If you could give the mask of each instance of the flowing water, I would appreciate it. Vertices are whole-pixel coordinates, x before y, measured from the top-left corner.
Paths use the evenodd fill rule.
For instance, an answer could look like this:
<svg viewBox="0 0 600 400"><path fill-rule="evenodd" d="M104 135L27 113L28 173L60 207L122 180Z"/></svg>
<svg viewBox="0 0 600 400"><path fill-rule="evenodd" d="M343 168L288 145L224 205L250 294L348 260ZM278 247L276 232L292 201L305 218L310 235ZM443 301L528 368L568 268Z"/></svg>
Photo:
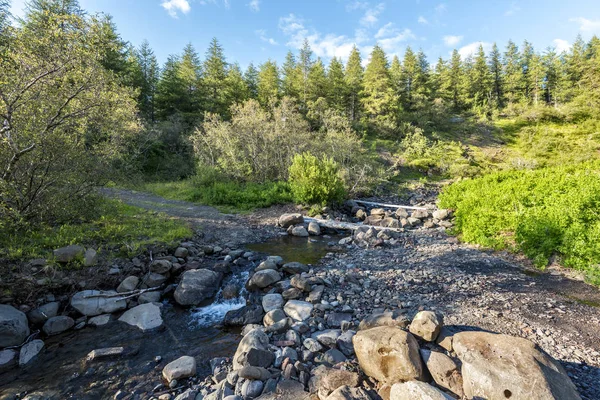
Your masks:
<svg viewBox="0 0 600 400"><path fill-rule="evenodd" d="M113 318L107 325L95 328L89 327L44 339L45 347L37 358L25 369L17 368L0 375L0 399L12 399L17 394L40 392L44 393L44 398L69 399L97 399L112 398L117 391L144 393L151 392L161 381L161 371L165 364L184 355L196 357L199 377L210 374L209 360L215 357L232 357L240 339L239 332L223 330L218 327L227 311L243 307L246 303L247 293L243 287L249 276L249 270L239 270L226 277L222 284L222 288L229 284L237 285L241 289L238 296L232 299L225 299L221 288L210 305L189 310L183 310L165 301L162 310L164 325L160 330L145 333ZM336 251L331 245L340 238L326 236L306 238L281 236L264 243L247 245L248 250L271 255L279 255L287 262L296 261L308 264L316 264L327 252ZM108 347L125 347L136 349L135 354L113 360L86 362L86 356L91 350Z"/></svg>

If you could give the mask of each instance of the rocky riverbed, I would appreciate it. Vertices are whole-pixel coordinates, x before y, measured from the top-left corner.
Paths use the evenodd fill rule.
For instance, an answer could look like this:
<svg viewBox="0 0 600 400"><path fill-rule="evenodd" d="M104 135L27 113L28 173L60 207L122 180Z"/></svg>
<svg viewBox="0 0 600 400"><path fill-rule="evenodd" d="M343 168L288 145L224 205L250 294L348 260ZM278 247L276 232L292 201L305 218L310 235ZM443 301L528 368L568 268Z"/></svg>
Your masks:
<svg viewBox="0 0 600 400"><path fill-rule="evenodd" d="M145 399L319 399L573 398L600 399L600 315L598 290L580 281L568 279L559 270L543 273L530 270L512 255L487 252L460 243L444 231L452 224L451 213L432 207L406 212L347 204L346 216L337 216L340 223L366 222L373 227L358 228L340 239L325 228L304 222L298 214L278 218L280 227L275 227L275 217L247 219L210 214L211 219L198 223L211 228L175 248L146 255L121 264L95 267L113 277L97 288L87 287L70 296L47 294L34 304L2 305L0 323L0 371L0 399L90 398ZM248 249L243 245L253 237L283 237L287 232L295 237ZM238 224L243 225L245 234L226 236ZM320 263L302 253L319 251Z"/></svg>

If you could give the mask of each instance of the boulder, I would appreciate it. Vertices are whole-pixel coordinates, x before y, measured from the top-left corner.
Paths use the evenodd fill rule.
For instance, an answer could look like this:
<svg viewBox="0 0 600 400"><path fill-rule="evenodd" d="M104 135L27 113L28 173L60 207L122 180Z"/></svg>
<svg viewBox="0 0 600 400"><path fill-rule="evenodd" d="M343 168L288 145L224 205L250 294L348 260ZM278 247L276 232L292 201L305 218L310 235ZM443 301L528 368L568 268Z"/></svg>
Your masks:
<svg viewBox="0 0 600 400"><path fill-rule="evenodd" d="M169 261L163 259L153 260L149 267L150 272L160 274L164 274L168 273L171 269L173 264Z"/></svg>
<svg viewBox="0 0 600 400"><path fill-rule="evenodd" d="M308 228L308 233L311 235L317 236L321 235L321 229L318 223L313 221L309 223Z"/></svg>
<svg viewBox="0 0 600 400"><path fill-rule="evenodd" d="M422 359L436 384L454 393L460 397L463 397L463 381L458 367L452 359L443 353L421 349L420 351Z"/></svg>
<svg viewBox="0 0 600 400"><path fill-rule="evenodd" d="M161 294L159 291L152 291L148 292L145 292L138 296L138 303L141 304L152 303L156 303L160 302Z"/></svg>
<svg viewBox="0 0 600 400"><path fill-rule="evenodd" d="M236 370L247 364L258 366L265 366L263 365L250 364L248 355L252 349L260 350L264 352L268 352L273 357L272 353L268 351L269 339L267 335L260 329L254 329L247 333L240 342L233 358L233 369ZM261 354L265 357L269 357L263 353Z"/></svg>
<svg viewBox="0 0 600 400"><path fill-rule="evenodd" d="M305 292L310 292L312 288L312 286L308 280L308 279L304 278L300 275L296 275L291 278L290 282L291 286L301 290Z"/></svg>
<svg viewBox="0 0 600 400"><path fill-rule="evenodd" d="M433 212L433 218L439 220L443 220L447 219L449 215L449 211L445 209L441 209Z"/></svg>
<svg viewBox="0 0 600 400"><path fill-rule="evenodd" d="M285 319L286 319L286 316L282 309L275 309L266 313L264 317L263 318L263 324L268 327L276 323Z"/></svg>
<svg viewBox="0 0 600 400"><path fill-rule="evenodd" d="M276 271L269 269L266 270L258 271L251 277L247 284L248 289L252 290L256 290L265 288L281 280L281 275Z"/></svg>
<svg viewBox="0 0 600 400"><path fill-rule="evenodd" d="M388 228L396 228L394 229L400 228L400 223L396 218L390 217L386 217L380 221L380 226Z"/></svg>
<svg viewBox="0 0 600 400"><path fill-rule="evenodd" d="M321 302L325 287L324 285L317 285L312 288L307 298L307 301L313 304L317 304Z"/></svg>
<svg viewBox="0 0 600 400"><path fill-rule="evenodd" d="M111 315L109 314L103 314L105 315L101 315L93 317L88 320L88 325L97 327L105 325L111 320Z"/></svg>
<svg viewBox="0 0 600 400"><path fill-rule="evenodd" d="M286 314L291 318L296 321L304 321L310 317L314 306L310 303L305 301L295 300L289 300L285 305L283 309Z"/></svg>
<svg viewBox="0 0 600 400"><path fill-rule="evenodd" d="M395 215L399 220L408 218L409 216L409 215L406 209L402 208L398 208L395 213Z"/></svg>
<svg viewBox="0 0 600 400"><path fill-rule="evenodd" d="M287 273L293 275L304 273L309 271L309 269L306 265L299 262L290 262L283 265L282 270Z"/></svg>
<svg viewBox="0 0 600 400"><path fill-rule="evenodd" d="M428 216L428 211L426 210L415 210L411 213L411 217L414 218L422 220L422 219L426 219Z"/></svg>
<svg viewBox="0 0 600 400"><path fill-rule="evenodd" d="M322 365L311 371L312 378L311 376L309 383L309 391L312 393L317 393L320 399L324 399L337 389L343 386L356 387L360 384L360 378L357 373L348 371L330 368Z"/></svg>
<svg viewBox="0 0 600 400"><path fill-rule="evenodd" d="M312 338L306 338L303 342L303 346L308 350L313 353L315 353L319 352L323 350L323 347L316 339Z"/></svg>
<svg viewBox="0 0 600 400"><path fill-rule="evenodd" d="M453 400L453 398L436 388L427 383L418 381L411 381L407 382L394 384L391 388L390 395L390 400Z"/></svg>
<svg viewBox="0 0 600 400"><path fill-rule="evenodd" d="M119 321L124 322L132 326L137 327L144 332L159 328L163 325L160 307L153 303L145 303L137 306L125 312L119 319Z"/></svg>
<svg viewBox="0 0 600 400"><path fill-rule="evenodd" d="M116 290L119 293L129 292L134 290L136 289L138 285L140 280L137 276L129 276L123 280L119 285Z"/></svg>
<svg viewBox="0 0 600 400"><path fill-rule="evenodd" d="M380 216L383 218L386 214L385 209L381 208L375 208L371 210L370 213L371 216Z"/></svg>
<svg viewBox="0 0 600 400"><path fill-rule="evenodd" d="M388 326L401 328L405 328L409 325L409 321L405 314L397 310L380 313L375 313L368 316L361 321L359 325L359 330L364 330L376 327L383 326Z"/></svg>
<svg viewBox="0 0 600 400"><path fill-rule="evenodd" d="M255 268L255 272L257 272L263 270L268 270L268 269L277 271L278 267L277 266L274 262L267 260L262 262L261 262L258 267Z"/></svg>
<svg viewBox="0 0 600 400"><path fill-rule="evenodd" d="M342 326L342 322L346 321L351 322L352 320L352 313L348 313L334 312L335 313L331 313L327 316L326 321L327 325L332 328L339 328Z"/></svg>
<svg viewBox="0 0 600 400"><path fill-rule="evenodd" d="M341 330L337 329L329 329L321 331L315 331L310 337L316 340L323 345L327 347L335 347L338 339L341 335Z"/></svg>
<svg viewBox="0 0 600 400"><path fill-rule="evenodd" d="M85 316L94 316L102 314L112 313L118 311L123 310L127 308L127 301L119 297L92 297L98 295L108 296L118 294L114 291L108 291L86 290L76 293L71 299L71 306Z"/></svg>
<svg viewBox="0 0 600 400"><path fill-rule="evenodd" d="M164 275L156 273L150 272L144 276L142 281L143 285L144 285L149 288L159 287L160 286L167 281L167 277Z"/></svg>
<svg viewBox="0 0 600 400"><path fill-rule="evenodd" d="M360 366L366 375L374 378L383 383L394 383L412 380L424 380L425 374L419 351L418 341L409 333L395 327L382 326L360 331L353 337L354 349Z"/></svg>
<svg viewBox="0 0 600 400"><path fill-rule="evenodd" d="M184 273L181 280L174 293L174 298L178 304L185 306L197 305L212 297L217 293L221 279L221 275L213 271L205 269L198 269L196 270L189 270Z"/></svg>
<svg viewBox="0 0 600 400"><path fill-rule="evenodd" d="M78 259L83 259L85 252L85 247L78 245L71 245L54 250L53 253L55 260L59 263L67 263L72 262Z"/></svg>
<svg viewBox="0 0 600 400"><path fill-rule="evenodd" d="M383 220L383 216L381 215L371 215L367 217L366 217L363 224L373 226L378 226L381 222Z"/></svg>
<svg viewBox="0 0 600 400"><path fill-rule="evenodd" d="M266 313L273 310L282 308L284 304L284 300L281 294L275 293L271 294L268 294L262 297L262 305L265 312Z"/></svg>
<svg viewBox="0 0 600 400"><path fill-rule="evenodd" d="M563 368L559 364L532 342L526 339L500 334L496 334L485 332L461 332L454 335L453 340L454 350L462 363L462 374L464 391L467 398L503 399L507 398L522 399L543 399L579 400L580 398L575 387Z"/></svg>
<svg viewBox="0 0 600 400"><path fill-rule="evenodd" d="M271 378L271 373L266 369L262 367L257 367L249 365L245 365L237 371L239 377L245 379L265 381Z"/></svg>
<svg viewBox="0 0 600 400"><path fill-rule="evenodd" d="M414 317L410 325L409 331L414 335L426 341L434 341L437 337L442 327L443 322L442 317L431 311L420 311Z"/></svg>
<svg viewBox="0 0 600 400"><path fill-rule="evenodd" d="M163 368L162 372L163 378L169 382L193 376L196 374L196 362L194 358L190 356L184 356L168 364Z"/></svg>
<svg viewBox="0 0 600 400"><path fill-rule="evenodd" d="M289 288L285 290L284 290L282 294L282 297L286 300L295 300L303 297L305 293L301 290L296 288Z"/></svg>
<svg viewBox="0 0 600 400"><path fill-rule="evenodd" d="M307 230L304 226L297 226L293 228L291 232L292 236L301 237L308 237L309 235L308 231Z"/></svg>
<svg viewBox="0 0 600 400"><path fill-rule="evenodd" d="M452 342L454 333L450 331L447 327L442 327L438 336L436 339L436 343L441 347L450 352L454 351L453 350Z"/></svg>
<svg viewBox="0 0 600 400"><path fill-rule="evenodd" d="M344 355L348 356L352 356L354 353L354 349L352 341L354 336L356 332L352 330L349 330L344 332L337 338L336 342L337 346Z"/></svg>
<svg viewBox="0 0 600 400"><path fill-rule="evenodd" d="M43 305L27 313L27 317L30 323L37 326L43 325L48 319L57 316L60 305L60 302L52 302Z"/></svg>
<svg viewBox="0 0 600 400"><path fill-rule="evenodd" d="M22 312L9 305L0 304L0 348L20 345L29 336L30 332L27 316Z"/></svg>
<svg viewBox="0 0 600 400"><path fill-rule="evenodd" d="M188 256L189 252L189 251L187 248L183 247L179 247L175 250L174 255L175 257L180 258L184 258Z"/></svg>
<svg viewBox="0 0 600 400"><path fill-rule="evenodd" d="M304 223L304 219L302 215L298 213L293 213L295 214L284 214L280 216L278 223L282 228L287 228L293 225L303 224Z"/></svg>
<svg viewBox="0 0 600 400"><path fill-rule="evenodd" d="M371 400L371 398L367 392L363 388L359 388L351 387L347 385L340 387L331 393L325 400Z"/></svg>
<svg viewBox="0 0 600 400"><path fill-rule="evenodd" d="M43 326L42 330L49 336L59 334L73 327L75 323L73 319L67 316L54 316L56 317L49 318Z"/></svg>
<svg viewBox="0 0 600 400"><path fill-rule="evenodd" d="M36 339L22 346L19 357L19 366L23 367L32 361L40 352L44 348L44 343L42 340Z"/></svg>
<svg viewBox="0 0 600 400"><path fill-rule="evenodd" d="M274 263L278 266L279 266L283 265L284 261L282 257L280 256L268 256L266 260Z"/></svg>
<svg viewBox="0 0 600 400"><path fill-rule="evenodd" d="M228 311L225 316L223 320L223 325L228 326L241 326L251 324L258 324L262 322L264 313L262 307L258 305L248 305L237 309Z"/></svg>
<svg viewBox="0 0 600 400"><path fill-rule="evenodd" d="M1 351L0 352L0 373L10 370L17 365L17 351L10 349L6 349Z"/></svg>
<svg viewBox="0 0 600 400"><path fill-rule="evenodd" d="M328 350L324 353L320 353L315 356L314 361L317 364L325 365L330 367L347 360L345 356L338 350L333 348Z"/></svg>
<svg viewBox="0 0 600 400"><path fill-rule="evenodd" d="M98 259L96 250L92 248L89 248L85 251L84 256L84 260L83 262L85 267L89 267L97 265Z"/></svg>

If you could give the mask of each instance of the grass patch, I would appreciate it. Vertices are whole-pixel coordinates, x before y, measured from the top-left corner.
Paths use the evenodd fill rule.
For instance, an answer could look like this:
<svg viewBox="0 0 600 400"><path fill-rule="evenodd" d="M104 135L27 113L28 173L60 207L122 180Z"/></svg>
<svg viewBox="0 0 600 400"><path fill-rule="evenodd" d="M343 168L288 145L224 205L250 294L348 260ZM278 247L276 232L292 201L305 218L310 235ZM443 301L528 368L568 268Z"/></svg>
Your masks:
<svg viewBox="0 0 600 400"><path fill-rule="evenodd" d="M147 183L141 189L172 200L180 200L198 203L215 207L224 212L247 212L257 208L264 208L276 204L292 203L293 199L289 185L285 182L270 182L266 183L238 182L230 179L211 169L201 169L196 176L182 181Z"/></svg>
<svg viewBox="0 0 600 400"><path fill-rule="evenodd" d="M45 258L50 257L53 249L73 244L96 247L97 249L108 248L117 248L122 256L131 256L137 254L147 246L160 243L168 245L172 244L176 241L191 236L193 232L188 225L180 220L169 217L163 214L147 211L124 203L118 200L106 199L99 199L96 216L88 221L66 224L59 226L42 225L23 231L0 234L0 258L19 259Z"/></svg>
<svg viewBox="0 0 600 400"><path fill-rule="evenodd" d="M523 251L538 267L545 267L552 256L558 256L563 265L586 271L588 279L596 285L600 284L600 160L579 164L528 170L495 172L480 178L463 180L446 188L440 197L440 207L456 209L456 222L455 231L466 241L497 249L506 248Z"/></svg>

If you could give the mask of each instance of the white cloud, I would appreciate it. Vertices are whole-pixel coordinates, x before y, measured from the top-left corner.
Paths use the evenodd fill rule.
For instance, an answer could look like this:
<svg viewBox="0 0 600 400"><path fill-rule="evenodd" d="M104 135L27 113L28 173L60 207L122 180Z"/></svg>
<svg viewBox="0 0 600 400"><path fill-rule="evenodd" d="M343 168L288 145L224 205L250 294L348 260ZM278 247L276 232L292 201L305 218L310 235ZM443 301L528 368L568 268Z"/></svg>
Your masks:
<svg viewBox="0 0 600 400"><path fill-rule="evenodd" d="M375 38L377 38L377 39L392 35L397 32L397 30L392 22L389 22L378 30L379 31L375 34Z"/></svg>
<svg viewBox="0 0 600 400"><path fill-rule="evenodd" d="M444 3L439 3L434 9L436 13L442 13L446 11L447 9L447 5Z"/></svg>
<svg viewBox="0 0 600 400"><path fill-rule="evenodd" d="M350 12L356 10L360 9L364 9L368 7L368 2L364 1L355 0L350 2L346 5L346 11Z"/></svg>
<svg viewBox="0 0 600 400"><path fill-rule="evenodd" d="M455 46L461 42L463 38L463 36L453 35L446 35L448 36L444 36L443 39L444 43L448 46Z"/></svg>
<svg viewBox="0 0 600 400"><path fill-rule="evenodd" d="M512 2L510 5L509 9L504 13L504 16L511 16L521 10L520 6L515 2Z"/></svg>
<svg viewBox="0 0 600 400"><path fill-rule="evenodd" d="M252 11L257 12L260 10L260 0L251 0L248 4L248 6Z"/></svg>
<svg viewBox="0 0 600 400"><path fill-rule="evenodd" d="M163 0L161 6L167 11L170 16L174 18L178 18L178 11L186 15L191 9L189 2L186 0Z"/></svg>
<svg viewBox="0 0 600 400"><path fill-rule="evenodd" d="M600 33L600 19L596 20L591 20L581 17L577 18L572 18L568 21L574 22L579 24L579 28L581 32L592 34Z"/></svg>
<svg viewBox="0 0 600 400"><path fill-rule="evenodd" d="M421 16L419 16L418 21L418 23L426 25L430 24L429 23L429 22L425 17Z"/></svg>
<svg viewBox="0 0 600 400"><path fill-rule="evenodd" d="M483 46L484 52L489 53L493 47L493 43L483 42L474 42L460 48L458 51L460 55L463 59L473 55L478 51L480 45Z"/></svg>
<svg viewBox="0 0 600 400"><path fill-rule="evenodd" d="M571 46L568 41L561 39L554 39L553 42L554 45L557 53L560 53L568 51L571 47Z"/></svg>
<svg viewBox="0 0 600 400"><path fill-rule="evenodd" d="M367 27L370 27L374 25L378 22L378 18L379 14L383 11L385 7L383 3L379 3L378 5L373 8L367 9L364 16L360 19L360 24Z"/></svg>
<svg viewBox="0 0 600 400"><path fill-rule="evenodd" d="M404 29L402 32L396 33L393 36L378 40L379 45L387 52L390 53L390 56L394 55L399 55L401 48L400 44L410 39L415 39L415 36L410 29Z"/></svg>
<svg viewBox="0 0 600 400"><path fill-rule="evenodd" d="M278 42L274 39L272 37L268 37L267 34L266 30L262 29L258 30L256 30L255 33L261 40L268 43L272 45L278 45Z"/></svg>

